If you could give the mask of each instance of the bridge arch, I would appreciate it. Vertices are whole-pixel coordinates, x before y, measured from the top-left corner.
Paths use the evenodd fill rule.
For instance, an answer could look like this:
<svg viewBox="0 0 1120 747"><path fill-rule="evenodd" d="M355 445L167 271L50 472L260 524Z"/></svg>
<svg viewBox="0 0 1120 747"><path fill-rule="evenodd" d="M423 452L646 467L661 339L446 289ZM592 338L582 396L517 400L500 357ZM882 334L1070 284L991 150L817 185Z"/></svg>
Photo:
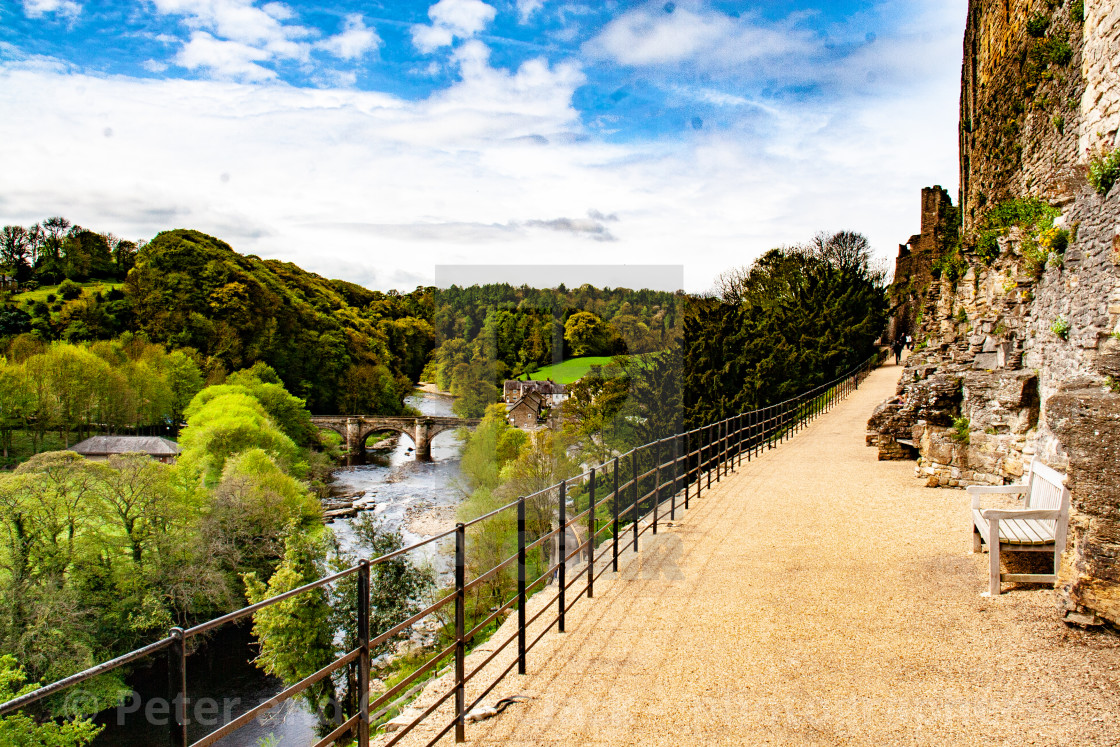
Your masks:
<svg viewBox="0 0 1120 747"><path fill-rule="evenodd" d="M364 443L372 433L389 431L406 435L413 441L417 460L429 461L431 457L430 447L431 439L443 431L465 428L473 429L480 421L476 419L464 419L452 417L427 416L411 417L343 416L313 416L312 421L318 428L326 428L342 434L346 441L348 451L353 457L364 453Z"/></svg>

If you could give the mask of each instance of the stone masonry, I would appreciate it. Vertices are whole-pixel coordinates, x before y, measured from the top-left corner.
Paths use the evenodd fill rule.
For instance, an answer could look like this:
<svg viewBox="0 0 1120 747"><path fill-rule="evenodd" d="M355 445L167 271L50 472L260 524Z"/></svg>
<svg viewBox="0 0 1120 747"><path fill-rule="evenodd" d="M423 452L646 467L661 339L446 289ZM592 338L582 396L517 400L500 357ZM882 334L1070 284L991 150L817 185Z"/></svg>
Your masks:
<svg viewBox="0 0 1120 747"><path fill-rule="evenodd" d="M879 407L868 426L882 459L918 456L918 475L932 485L997 484L1017 480L1034 455L1067 474L1072 495L1070 536L1058 586L1062 606L1120 623L1120 452L1120 250L1120 184L1101 196L1087 181L1088 162L1120 146L1120 0L1085 1L1083 20L1073 0L971 0L962 66L960 271L910 283L921 302L918 348L907 362L896 397ZM1053 226L1068 231L1068 247L1051 252L1043 265L1027 256L1038 247L1037 237L1015 227L999 237L995 257L977 252L987 216L998 206L1025 199L1040 200L1061 211ZM946 256L956 248L945 244L939 251Z"/></svg>

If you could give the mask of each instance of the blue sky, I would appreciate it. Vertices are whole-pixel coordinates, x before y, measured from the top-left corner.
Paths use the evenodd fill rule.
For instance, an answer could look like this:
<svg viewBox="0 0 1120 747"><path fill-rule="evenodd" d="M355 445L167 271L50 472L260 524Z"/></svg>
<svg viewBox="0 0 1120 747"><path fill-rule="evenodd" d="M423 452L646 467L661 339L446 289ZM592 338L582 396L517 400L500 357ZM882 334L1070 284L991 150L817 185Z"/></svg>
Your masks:
<svg viewBox="0 0 1120 747"><path fill-rule="evenodd" d="M918 190L936 182L956 192L956 114L965 1L594 2L443 0L436 2L259 2L255 0L2 0L0 15L0 222L26 224L54 214L128 238L146 238L165 228L192 227L223 237L241 251L295 261L309 269L383 288L430 282L440 264L682 264L689 290L703 290L722 269L748 262L771 246L805 240L819 230L855 229L867 233L885 258L917 228Z"/></svg>

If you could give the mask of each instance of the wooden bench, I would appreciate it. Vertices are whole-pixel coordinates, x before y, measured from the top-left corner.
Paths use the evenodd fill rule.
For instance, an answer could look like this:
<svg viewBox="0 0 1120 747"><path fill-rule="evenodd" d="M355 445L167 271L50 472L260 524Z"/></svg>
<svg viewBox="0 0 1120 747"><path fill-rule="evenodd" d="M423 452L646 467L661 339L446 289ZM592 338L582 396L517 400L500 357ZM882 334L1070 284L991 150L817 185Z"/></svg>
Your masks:
<svg viewBox="0 0 1120 747"><path fill-rule="evenodd" d="M1036 457L1032 462L1024 484L1005 486L975 486L966 488L971 497L971 511L973 527L973 553L981 552L983 544L988 545L990 553L990 584L989 595L996 596L1001 593L1001 581L1056 583L1061 555L1065 548L1070 496L1063 475L1044 464ZM1000 572L1000 555L1003 551L1026 552L1048 552L1053 554L1053 574L1013 574ZM980 504L981 495L1011 494L1024 496L1024 507L1012 509L981 509Z"/></svg>

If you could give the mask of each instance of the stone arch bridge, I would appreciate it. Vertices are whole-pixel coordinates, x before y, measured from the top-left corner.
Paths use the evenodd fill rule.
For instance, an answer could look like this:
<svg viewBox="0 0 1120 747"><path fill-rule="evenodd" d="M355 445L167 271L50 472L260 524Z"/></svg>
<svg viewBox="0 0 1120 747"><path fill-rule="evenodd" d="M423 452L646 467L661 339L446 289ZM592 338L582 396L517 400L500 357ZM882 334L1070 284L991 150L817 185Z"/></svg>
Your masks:
<svg viewBox="0 0 1120 747"><path fill-rule="evenodd" d="M343 436L349 455L356 456L362 453L366 439L373 433L390 431L409 436L414 441L417 461L431 461L431 440L441 432L462 428L473 429L480 423L480 419L468 419L453 417L424 416L416 417L336 416L312 416L311 420L318 428L333 430Z"/></svg>

